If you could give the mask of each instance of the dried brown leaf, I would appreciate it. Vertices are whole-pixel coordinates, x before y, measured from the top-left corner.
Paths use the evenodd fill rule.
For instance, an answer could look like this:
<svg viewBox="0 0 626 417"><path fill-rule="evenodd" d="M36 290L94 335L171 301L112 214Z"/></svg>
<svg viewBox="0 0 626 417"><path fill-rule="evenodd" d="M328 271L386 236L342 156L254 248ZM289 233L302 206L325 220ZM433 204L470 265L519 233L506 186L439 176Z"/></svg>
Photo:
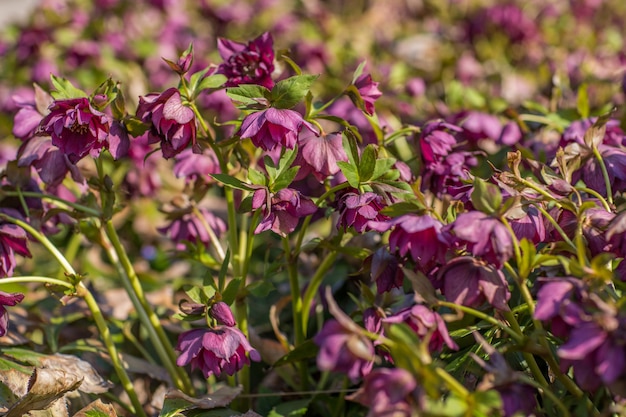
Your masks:
<svg viewBox="0 0 626 417"><path fill-rule="evenodd" d="M84 379L78 389L83 392L97 394L106 392L114 385L100 376L90 363L72 355L60 354L57 353L40 359L41 367L50 369L62 370L68 373Z"/></svg>
<svg viewBox="0 0 626 417"><path fill-rule="evenodd" d="M113 417L118 417L114 407L109 404L105 404L99 399L92 402L85 407L78 411L73 417L87 417L87 412L94 410L98 411L108 416Z"/></svg>

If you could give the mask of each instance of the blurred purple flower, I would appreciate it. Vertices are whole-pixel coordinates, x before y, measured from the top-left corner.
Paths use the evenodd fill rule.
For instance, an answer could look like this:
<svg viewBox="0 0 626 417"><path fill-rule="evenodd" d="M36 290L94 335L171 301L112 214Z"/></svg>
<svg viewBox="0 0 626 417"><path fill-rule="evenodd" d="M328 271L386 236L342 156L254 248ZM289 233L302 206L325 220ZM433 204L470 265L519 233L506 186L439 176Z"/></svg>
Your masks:
<svg viewBox="0 0 626 417"><path fill-rule="evenodd" d="M136 116L151 127L148 135L150 143L160 142L164 158L168 159L180 153L191 143L194 149L196 145L196 118L191 108L185 106L182 102L180 93L177 88L170 88L160 94L152 93L140 98Z"/></svg>
<svg viewBox="0 0 626 417"><path fill-rule="evenodd" d="M341 171L336 161L347 161L348 159L342 143L342 134L338 132L323 135L319 135L307 129L301 132L298 138L299 150L298 158L294 164L302 166L301 170L305 175L306 167L310 167L310 170L317 179L322 182L328 177ZM299 171L298 177L301 176Z"/></svg>
<svg viewBox="0 0 626 417"><path fill-rule="evenodd" d="M301 193L293 189L285 188L271 195L265 188L260 188L254 192L252 202L252 210L263 209L263 217L253 233L258 234L270 229L275 233L281 236L285 236L294 231L300 218L313 214L317 211L317 206L307 197L301 195Z"/></svg>
<svg viewBox="0 0 626 417"><path fill-rule="evenodd" d="M347 399L357 402L369 408L369 411L366 417L409 417L414 415L414 410L416 398L415 392L418 388L414 377L407 371L401 368L379 368L375 369L364 378L363 384L355 393L348 396Z"/></svg>
<svg viewBox="0 0 626 417"><path fill-rule="evenodd" d="M452 152L453 147L457 144L457 140L451 132L462 132L461 128L455 125L440 120L426 123L423 127L420 135L419 142L422 159L427 166L439 161Z"/></svg>
<svg viewBox="0 0 626 417"><path fill-rule="evenodd" d="M378 88L379 83L373 81L370 74L362 74L354 81L354 85L357 89L363 101L364 107L364 112L372 117L375 111L374 104L377 99L382 96L382 92Z"/></svg>
<svg viewBox="0 0 626 417"><path fill-rule="evenodd" d="M332 371L346 373L351 380L355 381L369 373L373 366L374 356L374 347L371 341L359 334L344 326L337 320L332 319L326 321L321 331L314 337L314 341L320 348L317 358L317 364L320 370L325 371Z"/></svg>
<svg viewBox="0 0 626 417"><path fill-rule="evenodd" d="M71 162L68 156L57 147L53 145L50 137L38 137L36 136L25 142L20 148L18 152L18 166L22 167L29 166L34 167L43 182L48 185L57 185L62 182L68 172L70 172L74 181L82 183L84 180L79 170L75 164Z"/></svg>
<svg viewBox="0 0 626 417"><path fill-rule="evenodd" d="M7 293L0 290L0 337L5 336L7 332L9 321L8 313L5 306L14 306L19 303L24 299L24 295L20 293Z"/></svg>
<svg viewBox="0 0 626 417"><path fill-rule="evenodd" d="M225 84L226 87L233 87L243 84L257 84L265 87L271 89L274 85L271 75L274 70L274 62L273 40L270 33L266 32L246 44L233 41L222 38L218 38L218 50L220 55L224 61L217 69L217 73L223 74L229 79Z"/></svg>
<svg viewBox="0 0 626 417"><path fill-rule="evenodd" d="M150 156L155 148L150 145L148 138L148 133L133 139L127 155L131 161L130 167L124 179L124 186L127 192L130 197L148 197L153 196L160 187L162 182L160 173L158 171L158 162L162 159Z"/></svg>
<svg viewBox="0 0 626 417"><path fill-rule="evenodd" d="M443 224L439 221L427 215L406 214L385 222L371 223L369 225L372 229L381 232L393 228L389 236L389 248L391 252L396 251L402 256L409 254L413 260L417 263L424 272L428 272L436 263L444 263L446 254L452 242L449 237L443 230Z"/></svg>
<svg viewBox="0 0 626 417"><path fill-rule="evenodd" d="M63 100L56 100L49 106L49 112L41 121L37 133L51 136L53 145L57 146L69 159L74 164L89 154L96 157L102 149L108 147L107 137L108 138L111 121L107 115L98 111L92 107L87 98L75 98Z"/></svg>
<svg viewBox="0 0 626 417"><path fill-rule="evenodd" d="M185 246L184 242L197 243L203 243L207 248L211 246L211 241L207 226L209 227L218 238L226 232L227 228L226 223L220 218L205 208L198 208L198 210L203 217L203 219L198 218L195 213L188 210L176 211L168 215L171 221L167 226L159 228L159 232L167 235L176 243L179 250L184 250Z"/></svg>
<svg viewBox="0 0 626 417"><path fill-rule="evenodd" d="M238 133L241 138L251 138L254 145L261 148L266 151L272 151L278 144L292 150L296 144L299 132L303 127L307 127L310 131L315 133L315 128L303 119L299 112L288 109L281 109L270 108L247 115L244 119Z"/></svg>
<svg viewBox="0 0 626 417"><path fill-rule="evenodd" d="M472 257L464 256L452 259L438 271L435 280L435 286L439 288L446 299L454 303L474 308L479 307L486 301L495 308L502 311L510 311L507 302L511 297L505 277L501 271L488 264L480 261Z"/></svg>
<svg viewBox="0 0 626 417"><path fill-rule="evenodd" d="M601 207L596 206L585 210L584 215L579 218L572 212L564 209L556 212L559 214L553 216L566 234L570 239L574 238L577 229L581 224L583 236L586 242L586 245L593 257L611 249L607 241L606 229L615 215ZM562 238L558 232L550 225L550 229L554 239L561 240Z"/></svg>
<svg viewBox="0 0 626 417"><path fill-rule="evenodd" d="M246 365L250 365L250 360L260 361L260 354L250 344L242 332L237 327L221 326L207 329L196 329L184 332L179 336L176 348L181 353L177 360L177 366L184 366L191 364L192 370L200 369L206 379L211 375L220 376L222 372L232 376Z"/></svg>
<svg viewBox="0 0 626 417"><path fill-rule="evenodd" d="M402 271L400 263L398 259L386 249L381 247L371 256L371 265L370 272L372 280L376 282L378 295L379 294L390 291L394 288L398 288L402 287L404 280L404 272Z"/></svg>
<svg viewBox="0 0 626 417"><path fill-rule="evenodd" d="M129 134L124 124L121 122L114 120L111 124L108 140L109 144L109 151L113 157L113 158L117 160L125 157L128 155L130 147L130 139Z"/></svg>
<svg viewBox="0 0 626 417"><path fill-rule="evenodd" d="M518 240L525 238L535 244L546 242L546 238L547 234L543 216L536 207L530 205L526 206L519 206L507 211L506 217Z"/></svg>
<svg viewBox="0 0 626 417"><path fill-rule="evenodd" d="M428 347L430 352L437 352L441 350L444 344L450 349L454 350L458 350L458 345L453 341L448 332L446 324L441 316L424 305L418 304L402 310L393 315L382 320L386 323L405 323L414 330L421 340L428 339Z"/></svg>
<svg viewBox="0 0 626 417"><path fill-rule="evenodd" d="M472 211L459 214L454 222L446 226L446 230L451 232L454 236L456 243L462 245L466 245L468 250L474 255L483 258L488 262L499 268L513 255L513 244L511 235L505 225L497 219L479 211Z"/></svg>
<svg viewBox="0 0 626 417"><path fill-rule="evenodd" d="M372 192L367 192L360 194L353 192L347 192L342 195L337 203L339 213L339 217L337 225L338 229L342 228L346 231L349 227L353 227L359 234L369 230L368 222L373 221L384 221L389 219L389 217L379 212L386 206L381 196Z"/></svg>
<svg viewBox="0 0 626 417"><path fill-rule="evenodd" d="M581 306L582 300L586 295L583 282L579 279L571 277L552 277L550 278L542 278L537 282L541 284L537 294L537 301L534 314L534 318L550 324L551 332L558 337L564 338L569 334L571 327L577 325L580 321L584 313Z"/></svg>
<svg viewBox="0 0 626 417"><path fill-rule="evenodd" d="M176 177L183 178L188 182L198 178L202 178L206 181L212 181L208 174L216 174L221 172L219 162L215 153L212 149L208 148L204 149L202 153L194 153L191 149L187 148L175 156L175 164L173 170Z"/></svg>
<svg viewBox="0 0 626 417"><path fill-rule="evenodd" d="M34 90L22 91L13 95L11 98L13 102L19 109L14 117L12 134L16 137L24 141L32 138L35 134L44 116L48 113L48 108L53 104L53 99L49 94L45 92L35 83Z"/></svg>
<svg viewBox="0 0 626 417"><path fill-rule="evenodd" d="M224 325L230 327L236 326L236 321L230 308L227 304L221 301L218 301L211 306L209 310L209 315L218 322L218 324Z"/></svg>
<svg viewBox="0 0 626 417"><path fill-rule="evenodd" d="M27 244L28 237L26 231L18 226L11 223L5 222L0 220L0 277L12 276L16 264L15 257L15 253L25 257L31 257L31 253L28 249ZM4 208L0 212L15 218L21 219L22 217L16 210Z"/></svg>
<svg viewBox="0 0 626 417"><path fill-rule="evenodd" d="M561 137L560 146L564 147L571 143L577 143L585 146L584 138L586 131L597 121L596 117L573 121L563 132ZM626 134L622 131L619 120L611 119L606 122L606 130L603 138L601 142L602 144L615 147L626 145Z"/></svg>

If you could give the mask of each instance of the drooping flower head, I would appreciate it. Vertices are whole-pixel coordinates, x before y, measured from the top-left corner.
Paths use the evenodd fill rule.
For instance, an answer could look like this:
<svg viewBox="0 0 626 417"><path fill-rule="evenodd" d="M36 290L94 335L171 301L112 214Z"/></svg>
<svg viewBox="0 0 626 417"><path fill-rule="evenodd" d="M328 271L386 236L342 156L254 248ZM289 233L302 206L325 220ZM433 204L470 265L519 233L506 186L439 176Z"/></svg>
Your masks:
<svg viewBox="0 0 626 417"><path fill-rule="evenodd" d="M15 253L27 257L31 257L30 251L28 250L27 243L28 238L25 230L14 224L0 220L0 277L12 276L16 264ZM16 210L10 209L3 209L0 211L15 218L21 218L21 216Z"/></svg>
<svg viewBox="0 0 626 417"><path fill-rule="evenodd" d="M169 236L176 243L179 250L185 250L185 242L194 243L202 243L207 247L211 246L211 237L208 229L209 227L216 237L220 237L226 232L227 228L226 223L220 218L205 208L198 208L197 212L203 217L200 218L193 212L189 210L175 211L170 214L171 222L166 226L159 228L160 232Z"/></svg>
<svg viewBox="0 0 626 417"><path fill-rule="evenodd" d="M420 405L415 403L416 398L415 392L418 387L414 377L406 370L399 368L381 368L375 369L364 378L363 384L358 391L346 398L352 401L355 401L369 408L368 417L409 417L413 415L414 407Z"/></svg>
<svg viewBox="0 0 626 417"><path fill-rule="evenodd" d="M468 250L473 254L482 258L499 268L512 256L513 250L513 245L512 238L506 226L497 219L479 211L472 211L459 214L455 221L445 227L454 235L457 244L466 245Z"/></svg>
<svg viewBox="0 0 626 417"><path fill-rule="evenodd" d="M193 148L196 144L196 118L192 110L182 103L180 92L177 88L170 88L160 94L152 93L139 98L139 103L136 114L143 122L150 125L148 137L150 143L160 142L164 158L170 158L180 153L191 143Z"/></svg>
<svg viewBox="0 0 626 417"><path fill-rule="evenodd" d="M4 306L14 306L22 301L24 297L24 295L20 293L7 293L0 290L0 337L4 336L7 331L9 321L8 320L8 313Z"/></svg>
<svg viewBox="0 0 626 417"><path fill-rule="evenodd" d="M289 109L285 109L267 108L267 109L250 114L243 119L238 135L242 138L250 138L255 146L259 147L266 151L272 151L278 145L291 149L295 147L299 133L302 127L307 127L311 132L315 132L314 127L304 120L300 113Z"/></svg>
<svg viewBox="0 0 626 417"><path fill-rule="evenodd" d="M394 288L398 288L402 287L404 280L404 273L402 270L399 260L395 255L391 253L385 248L381 247L371 256L371 262L370 273L372 280L376 282L378 295L379 294L390 291Z"/></svg>
<svg viewBox="0 0 626 417"><path fill-rule="evenodd" d="M179 337L176 349L181 353L177 360L177 366L183 366L191 364L192 370L199 368L207 379L210 375L220 376L223 371L228 375L233 375L245 366L250 364L250 360L260 361L260 354L250 344L242 332L237 327L221 326L207 329L195 329L184 332Z"/></svg>
<svg viewBox="0 0 626 417"><path fill-rule="evenodd" d="M473 257L458 257L451 260L438 271L435 281L435 286L439 288L446 299L454 303L476 308L487 302L497 309L503 311L509 311L508 302L510 294L505 277L501 271Z"/></svg>
<svg viewBox="0 0 626 417"><path fill-rule="evenodd" d="M225 85L227 87L233 87L243 84L257 84L265 87L271 89L274 85L271 75L274 70L274 62L273 40L270 32L265 32L255 39L246 44L233 41L222 38L218 38L218 50L220 55L224 61L217 69L217 73L224 74L228 79Z"/></svg>
<svg viewBox="0 0 626 417"><path fill-rule="evenodd" d="M356 87L363 102L364 108L365 113L371 116L374 114L375 109L374 104L377 99L382 96L382 92L378 88L379 83L373 81L370 74L361 74L354 82L354 86Z"/></svg>
<svg viewBox="0 0 626 417"><path fill-rule="evenodd" d="M294 231L298 224L300 218L313 214L317 211L317 207L312 200L307 197L303 196L296 190L288 188L283 189L275 193L270 193L266 188L262 188L255 191L253 195L252 208L254 210L263 209L263 218L253 233L258 234L267 230L271 230L278 235L285 236Z"/></svg>
<svg viewBox="0 0 626 417"><path fill-rule="evenodd" d="M404 309L395 314L382 320L387 323L404 323L413 329L420 339L424 339L428 338L428 343L429 351L434 352L440 351L445 343L449 349L458 350L458 345L453 341L448 332L446 324L441 316L424 305L418 304L412 307Z"/></svg>
<svg viewBox="0 0 626 417"><path fill-rule="evenodd" d="M107 140L111 122L108 116L92 107L87 98L73 98L62 100L56 100L50 105L48 114L42 119L38 129L38 134L49 135L52 139L52 144L58 147L69 159L73 164L89 154L96 157L102 149L108 147Z"/></svg>
<svg viewBox="0 0 626 417"><path fill-rule="evenodd" d="M372 192L365 192L361 194L353 192L346 192L340 198L338 202L339 218L337 225L338 229L342 228L345 230L349 227L354 227L358 233L362 233L370 229L367 222L374 221L384 221L390 218L380 212L386 205L380 195Z"/></svg>
<svg viewBox="0 0 626 417"><path fill-rule="evenodd" d="M343 147L341 133L337 132L324 135L319 135L307 129L302 131L298 138L299 153L294 165L300 165L301 167L297 179L302 178L310 172L321 182L330 176L334 175L340 171L337 161L348 161L347 155Z"/></svg>

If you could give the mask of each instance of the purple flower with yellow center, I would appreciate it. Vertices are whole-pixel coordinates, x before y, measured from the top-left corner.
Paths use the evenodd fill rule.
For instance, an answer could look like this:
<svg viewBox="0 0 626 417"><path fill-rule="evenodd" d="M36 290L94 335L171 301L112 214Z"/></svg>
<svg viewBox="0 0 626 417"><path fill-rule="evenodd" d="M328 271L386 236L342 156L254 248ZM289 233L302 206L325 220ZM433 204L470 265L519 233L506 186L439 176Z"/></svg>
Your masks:
<svg viewBox="0 0 626 417"><path fill-rule="evenodd" d="M510 311L507 302L511 297L505 277L501 271L472 257L465 256L454 258L438 270L434 285L439 288L446 299L454 303L474 308L478 307L487 302L495 308L502 311Z"/></svg>
<svg viewBox="0 0 626 417"><path fill-rule="evenodd" d="M393 228L389 236L389 247L392 252L396 251L401 256L410 255L413 260L427 273L436 263L445 263L445 256L451 244L451 240L448 234L444 232L442 223L428 215L406 214L385 222L371 222L369 225L371 229L381 232L385 232L391 228Z"/></svg>
<svg viewBox="0 0 626 417"><path fill-rule="evenodd" d="M424 305L418 304L402 310L395 314L384 319L384 323L405 323L423 340L428 338L428 343L429 351L434 352L440 351L444 345L453 350L458 350L458 345L453 341L448 332L446 324L441 316Z"/></svg>
<svg viewBox="0 0 626 417"><path fill-rule="evenodd" d="M251 346L243 333L237 327L221 326L207 329L196 329L184 332L179 336L176 350L181 353L177 360L177 366L184 366L191 364L192 371L199 368L207 379L210 375L220 376L223 372L229 375L233 375L245 366L250 364L250 360L260 361L260 354Z"/></svg>
<svg viewBox="0 0 626 417"><path fill-rule="evenodd" d="M499 268L512 256L513 250L513 244L511 235L505 225L497 219L479 211L472 211L460 214L453 223L446 226L446 230L450 231L454 236L456 243L461 245L465 245L472 254L480 257Z"/></svg>
<svg viewBox="0 0 626 417"><path fill-rule="evenodd" d="M416 407L420 405L416 403L417 397L416 392L418 388L417 384L413 376L407 371L401 368L380 368L375 369L364 378L363 384L357 391L346 398L359 403L370 408L366 417L409 417L413 415Z"/></svg>
<svg viewBox="0 0 626 417"><path fill-rule="evenodd" d="M270 32L265 32L255 39L246 44L233 41L222 38L218 38L218 51L224 62L217 68L217 73L223 74L229 79L225 84L226 87L233 87L242 84L257 84L265 87L271 89L274 85L271 75L274 70L274 61L273 40Z"/></svg>
<svg viewBox="0 0 626 417"><path fill-rule="evenodd" d="M27 243L28 238L25 230L14 224L0 221L0 277L12 276L16 262L15 257L15 253L27 257L31 257L30 251L28 250ZM1 212L15 218L21 218L21 216L15 209L2 209Z"/></svg>
<svg viewBox="0 0 626 417"><path fill-rule="evenodd" d="M41 121L37 133L48 135L52 138L52 144L58 147L69 159L74 164L87 155L97 156L101 149L108 147L107 140L111 123L109 117L93 108L87 98L74 98L63 100L56 100L49 106L49 112Z"/></svg>
<svg viewBox="0 0 626 417"><path fill-rule="evenodd" d="M285 236L294 231L298 224L300 218L313 214L317 211L317 207L312 200L293 189L286 188L272 194L266 188L260 188L254 192L252 202L252 210L263 209L263 217L253 233L258 234L270 229L275 233L281 236Z"/></svg>
<svg viewBox="0 0 626 417"><path fill-rule="evenodd" d="M254 145L266 151L271 151L278 145L291 149L295 147L299 133L302 127L307 127L311 132L315 132L315 128L310 123L306 122L298 112L288 109L267 108L267 109L250 114L244 118L238 133L241 139L250 138Z"/></svg>
<svg viewBox="0 0 626 417"><path fill-rule="evenodd" d="M355 381L369 373L372 369L375 356L373 343L362 335L343 325L337 320L331 319L325 323L321 331L315 336L314 341L320 348L317 358L317 364L320 370L325 371L333 371L347 374L350 379Z"/></svg>
<svg viewBox="0 0 626 417"><path fill-rule="evenodd" d="M374 105L375 101L381 96L382 96L382 92L378 88L379 83L373 81L370 74L362 74L354 81L354 85L357 89L363 101L364 109L361 109L367 114L371 116L373 115L375 110Z"/></svg>
<svg viewBox="0 0 626 417"><path fill-rule="evenodd" d="M367 192L360 194L353 192L347 192L342 195L338 202L339 218L337 225L338 229L343 227L344 230L352 226L359 234L369 230L368 222L373 221L384 221L389 219L389 217L379 212L386 206L381 196L372 192Z"/></svg>
<svg viewBox="0 0 626 417"><path fill-rule="evenodd" d="M8 313L5 306L14 306L22 301L24 297L24 295L20 293L7 293L0 290L0 337L4 337L7 332L9 321Z"/></svg>
<svg viewBox="0 0 626 417"><path fill-rule="evenodd" d="M160 142L164 158L168 159L180 153L191 143L195 149L196 143L196 118L193 110L182 103L181 94L177 88L170 88L160 94L152 93L140 98L136 114L143 122L150 125L148 137L150 143Z"/></svg>

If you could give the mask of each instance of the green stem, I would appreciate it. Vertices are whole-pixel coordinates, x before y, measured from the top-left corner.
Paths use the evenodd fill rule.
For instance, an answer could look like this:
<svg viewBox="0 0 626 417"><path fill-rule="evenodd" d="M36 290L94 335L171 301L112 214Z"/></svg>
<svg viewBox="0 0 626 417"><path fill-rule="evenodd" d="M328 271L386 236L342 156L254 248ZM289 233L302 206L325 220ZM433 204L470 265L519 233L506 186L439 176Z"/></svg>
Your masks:
<svg viewBox="0 0 626 417"><path fill-rule="evenodd" d="M105 224L105 230L103 234L102 245L105 250L118 270L124 286L135 306L141 320L151 336L152 342L160 357L177 387L193 396L193 388L190 380L184 369L176 365L176 357L171 344L161 325L159 318L148 302L138 277L122 245L116 230L109 219Z"/></svg>
<svg viewBox="0 0 626 417"><path fill-rule="evenodd" d="M607 202L601 194L594 190L587 187L577 187L578 190L583 191L595 197L600 201L604 208L607 212L612 212L611 208Z"/></svg>
<svg viewBox="0 0 626 417"><path fill-rule="evenodd" d="M225 254L220 242L218 238L213 230L206 220L204 216L198 208L194 206L192 210L194 214L202 224L205 229L206 230L210 240L218 255L220 262L223 262L225 258Z"/></svg>
<svg viewBox="0 0 626 417"><path fill-rule="evenodd" d="M285 258L291 292L291 298L294 333L294 345L297 349L305 340L303 324L303 315L302 310L303 306L298 276L297 263L297 255L293 256L291 251L290 244L288 237L283 237L282 240L285 254ZM306 390L308 386L308 373L304 362L298 362L297 365L300 373L301 383L301 389Z"/></svg>
<svg viewBox="0 0 626 417"><path fill-rule="evenodd" d="M451 391L456 393L459 397L464 398L469 397L469 391L457 380L453 377L441 367L435 367L435 373L441 378Z"/></svg>
<svg viewBox="0 0 626 417"><path fill-rule="evenodd" d="M593 153L599 164L604 178L605 185L607 196L608 203L613 206L613 196L611 184L609 175L607 170L606 165L601 154L596 146L593 146L592 149Z"/></svg>
<svg viewBox="0 0 626 417"><path fill-rule="evenodd" d="M534 204L535 207L541 212L557 231L568 245L569 245L575 250L577 249L576 245L572 241L554 218L539 204Z"/></svg>
<svg viewBox="0 0 626 417"><path fill-rule="evenodd" d="M133 405L135 415L142 417L147 417L134 389L133 385L121 361L115 345L111 336L110 331L95 299L81 281L76 285L77 295L83 298L87 304L91 312L102 339L109 353L114 368L124 389L127 393ZM40 242L56 259L64 269L67 276L78 277L78 275L71 265L59 250L42 234L28 224L22 221L0 213L0 218L13 223L23 228ZM63 281L50 278L46 282L65 286L72 285ZM34 277L39 282L42 277ZM5 278L3 282L10 282Z"/></svg>
<svg viewBox="0 0 626 417"><path fill-rule="evenodd" d="M305 335L308 328L308 323L311 305L325 275L332 267L337 257L337 252L331 252L322 262L311 279L302 299L302 328Z"/></svg>
<svg viewBox="0 0 626 417"><path fill-rule="evenodd" d="M35 282L65 287L69 289L73 289L74 285L66 281L63 281L58 279L41 276L22 276L18 277L8 277L0 279L0 285L10 284L15 283L22 283Z"/></svg>
<svg viewBox="0 0 626 417"><path fill-rule="evenodd" d="M44 200L49 200L59 204L60 207L65 208L69 207L77 211L82 212L91 216L96 217L100 217L101 215L100 211L86 206L68 201L61 198L57 196L28 191L6 191L4 190L0 193L7 196L14 196L19 197L20 194L24 197L34 198L38 198Z"/></svg>

